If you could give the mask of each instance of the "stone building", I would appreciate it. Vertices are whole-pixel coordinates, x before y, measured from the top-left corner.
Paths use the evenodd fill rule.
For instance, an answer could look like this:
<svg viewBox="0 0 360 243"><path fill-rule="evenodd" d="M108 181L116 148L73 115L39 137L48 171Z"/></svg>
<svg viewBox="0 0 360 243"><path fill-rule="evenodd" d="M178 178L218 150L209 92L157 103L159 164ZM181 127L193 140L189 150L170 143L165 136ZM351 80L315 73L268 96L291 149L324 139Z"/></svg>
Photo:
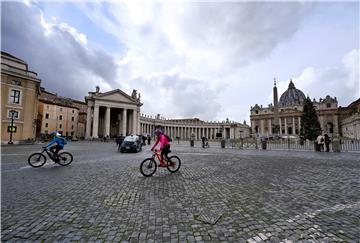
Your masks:
<svg viewBox="0 0 360 243"><path fill-rule="evenodd" d="M360 140L360 99L358 99L350 104L350 105L344 108L340 108L340 119L341 135L346 138Z"/></svg>
<svg viewBox="0 0 360 243"><path fill-rule="evenodd" d="M189 140L192 135L194 139L198 140L202 138L203 136L210 140L219 139L235 139L249 137L250 133L250 127L246 123L242 124L237 122L227 120L223 122L207 121L203 121L197 118L183 119L166 119L158 115L154 117L142 115L140 119L141 133L144 134L148 134L152 135L156 128L160 128L168 135L173 138L178 138L184 140Z"/></svg>
<svg viewBox="0 0 360 243"><path fill-rule="evenodd" d="M281 95L279 101L277 92L276 81L274 82L273 95L273 104L270 104L266 107L256 105L250 109L251 113L250 117L251 123L251 130L252 134L262 137L284 136L295 138L299 136L301 125L301 118L303 110L303 104L306 97L302 91L296 88L291 79L287 90ZM339 134L339 126L338 115L339 117L338 103L336 97L333 98L328 95L324 98L320 98L318 102L314 98L313 103L317 113L322 131L331 135L332 136Z"/></svg>
<svg viewBox="0 0 360 243"><path fill-rule="evenodd" d="M121 134L125 135L130 134L139 134L140 130L140 108L142 104L140 101L140 96L135 89L131 96L118 89L103 93L101 93L99 87L96 87L96 92L89 92L85 98L87 106L86 138L95 138L107 136L113 137Z"/></svg>
<svg viewBox="0 0 360 243"><path fill-rule="evenodd" d="M37 73L34 72L28 69L28 64L24 61L5 52L1 52L1 143L8 143L10 139L10 133L8 129L12 129L12 141L17 144L23 140L31 139L35 139L36 134L36 130L38 106L38 97L40 94L40 84L41 80L37 78ZM11 118L13 115L13 128L10 128L11 124Z"/></svg>
<svg viewBox="0 0 360 243"><path fill-rule="evenodd" d="M98 86L96 92L89 92L89 96L85 97L88 108L87 115L86 138L96 138L106 136L114 137L115 136L133 134L144 134L153 136L156 128L161 128L170 136L174 138L187 139L193 134L195 139L201 139L202 135L210 139L215 139L220 137L227 138L237 138L249 136L250 130L248 125L229 121L223 122L206 122L196 118L184 119L166 119L159 116L153 117L140 114L140 108L142 104L140 101L140 96L135 89L131 96L118 89L108 92L100 93Z"/></svg>
<svg viewBox="0 0 360 243"><path fill-rule="evenodd" d="M85 132L79 130L79 108L75 106L73 100L71 99L59 96L58 95L47 91L43 88L41 88L41 95L39 99L38 118L41 122L38 127L38 135L51 133L53 131L62 131L64 136L79 137ZM84 128L84 125L81 127Z"/></svg>

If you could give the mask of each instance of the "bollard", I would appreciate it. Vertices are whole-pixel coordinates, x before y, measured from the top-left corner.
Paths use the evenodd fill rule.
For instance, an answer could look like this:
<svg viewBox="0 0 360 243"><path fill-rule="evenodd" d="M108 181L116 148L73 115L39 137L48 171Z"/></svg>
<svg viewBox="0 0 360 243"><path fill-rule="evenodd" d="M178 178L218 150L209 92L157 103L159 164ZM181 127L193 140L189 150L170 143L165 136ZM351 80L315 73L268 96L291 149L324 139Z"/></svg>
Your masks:
<svg viewBox="0 0 360 243"><path fill-rule="evenodd" d="M225 148L226 142L225 138L224 140L223 138L221 141L221 148Z"/></svg>
<svg viewBox="0 0 360 243"><path fill-rule="evenodd" d="M333 152L341 152L341 147L340 140L337 138L333 138L332 142L332 146Z"/></svg>
<svg viewBox="0 0 360 243"><path fill-rule="evenodd" d="M261 142L262 146L262 149L265 150L267 149L267 141L266 140L262 140Z"/></svg>

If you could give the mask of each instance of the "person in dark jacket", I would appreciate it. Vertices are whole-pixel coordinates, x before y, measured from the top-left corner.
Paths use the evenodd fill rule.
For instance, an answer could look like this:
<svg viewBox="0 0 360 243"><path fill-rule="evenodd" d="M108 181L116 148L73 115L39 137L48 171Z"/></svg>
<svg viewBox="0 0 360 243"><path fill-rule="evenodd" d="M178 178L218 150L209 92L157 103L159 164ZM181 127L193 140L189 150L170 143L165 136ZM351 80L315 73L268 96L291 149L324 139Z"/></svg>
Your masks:
<svg viewBox="0 0 360 243"><path fill-rule="evenodd" d="M150 135L147 135L147 140L149 146L151 142L151 138Z"/></svg>
<svg viewBox="0 0 360 243"><path fill-rule="evenodd" d="M326 152L329 152L329 145L331 141L329 136L327 135L329 134L324 134L325 145L326 147Z"/></svg>

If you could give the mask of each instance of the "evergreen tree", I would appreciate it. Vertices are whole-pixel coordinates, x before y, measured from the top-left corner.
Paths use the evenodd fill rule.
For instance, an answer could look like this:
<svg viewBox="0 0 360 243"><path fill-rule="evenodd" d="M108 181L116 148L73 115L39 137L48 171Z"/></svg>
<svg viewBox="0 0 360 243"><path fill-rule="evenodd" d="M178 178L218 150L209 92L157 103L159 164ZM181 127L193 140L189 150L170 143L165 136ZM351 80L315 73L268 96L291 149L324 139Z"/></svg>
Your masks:
<svg viewBox="0 0 360 243"><path fill-rule="evenodd" d="M301 122L300 137L305 140L306 139L312 140L312 141L316 139L319 134L321 134L321 127L319 122L318 119L315 108L310 98L308 97L304 100L303 113L303 114L301 118Z"/></svg>

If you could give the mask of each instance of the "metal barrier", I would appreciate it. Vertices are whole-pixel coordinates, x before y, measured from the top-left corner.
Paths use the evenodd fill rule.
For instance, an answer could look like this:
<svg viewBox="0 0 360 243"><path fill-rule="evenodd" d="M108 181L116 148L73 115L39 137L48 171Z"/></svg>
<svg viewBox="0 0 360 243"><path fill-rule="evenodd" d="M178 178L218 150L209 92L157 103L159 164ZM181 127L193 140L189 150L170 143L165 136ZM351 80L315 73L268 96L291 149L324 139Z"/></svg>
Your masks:
<svg viewBox="0 0 360 243"><path fill-rule="evenodd" d="M341 151L358 152L360 152L360 140L354 140L342 139L341 141L340 139L341 147Z"/></svg>

